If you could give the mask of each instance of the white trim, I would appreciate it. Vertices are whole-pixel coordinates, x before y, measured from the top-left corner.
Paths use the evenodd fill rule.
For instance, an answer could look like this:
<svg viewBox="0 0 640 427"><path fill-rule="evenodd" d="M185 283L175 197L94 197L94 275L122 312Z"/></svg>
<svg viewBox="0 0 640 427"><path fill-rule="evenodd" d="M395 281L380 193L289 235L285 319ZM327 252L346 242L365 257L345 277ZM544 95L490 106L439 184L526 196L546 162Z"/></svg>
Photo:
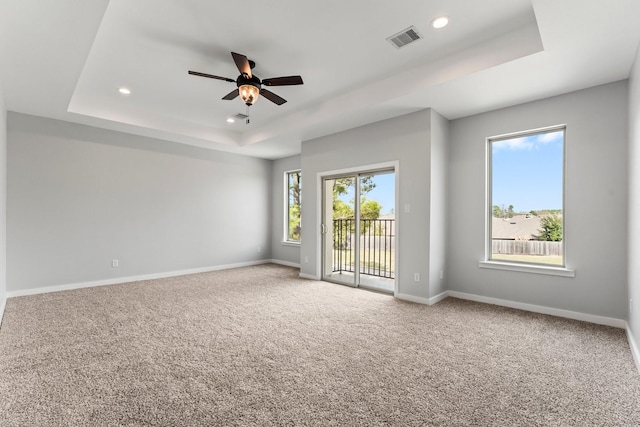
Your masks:
<svg viewBox="0 0 640 427"><path fill-rule="evenodd" d="M454 291L448 291L449 296L456 298L468 300L501 306L560 317L583 321L591 323L615 327L624 329L626 325L625 320L583 313L560 309L530 304L488 297Z"/></svg>
<svg viewBox="0 0 640 427"><path fill-rule="evenodd" d="M492 142L561 131L563 132L562 147L562 231L563 236L567 236L566 219L567 215L566 208L566 199L567 141L567 124L565 123L528 130L515 132L487 137L485 149L485 165L486 169L485 174L485 205L486 209L485 228L485 253L487 261L480 261L484 263L496 262L490 260L492 252L492 211L493 207L492 194L492 176L493 172L492 157ZM531 269L528 265L521 266L515 266L511 268L490 265L479 266L481 267L544 274L568 277L575 277L575 271L571 269L565 268L554 271L541 269L537 271L534 265ZM564 263L567 260L566 251L568 245L562 244L562 257ZM498 262L498 264L510 264Z"/></svg>
<svg viewBox="0 0 640 427"><path fill-rule="evenodd" d="M493 261L479 261L479 267L491 269L512 271L530 273L568 277L575 277L575 270L562 267L557 267L538 265L531 265L514 263Z"/></svg>
<svg viewBox="0 0 640 427"><path fill-rule="evenodd" d="M443 292L428 299L428 303L427 304L431 306L443 300L449 296L449 291L443 291Z"/></svg>
<svg viewBox="0 0 640 427"><path fill-rule="evenodd" d="M6 306L7 296L5 296L0 302L0 326L1 326Z"/></svg>
<svg viewBox="0 0 640 427"><path fill-rule="evenodd" d="M402 215L394 215L395 239L394 246L395 254L394 265L396 266L394 286L394 298L399 292L399 285L402 274L399 268L401 258L400 246ZM395 176L394 212L400 212L400 188L401 190L400 183L401 176L400 169L400 160L392 161L393 164Z"/></svg>
<svg viewBox="0 0 640 427"><path fill-rule="evenodd" d="M324 193L323 186L323 177L322 173L316 173L316 218L314 226L315 230L314 231L316 237L317 235L316 244L315 263L314 270L319 273L317 279L314 275L308 274L300 274L300 277L315 280L319 280L324 273L324 267L322 263L323 251L323 239L322 226L324 217L323 212L324 205L323 204L323 197Z"/></svg>
<svg viewBox="0 0 640 427"><path fill-rule="evenodd" d="M109 279L52 286L28 289L24 290L9 291L6 297L15 297L62 291L101 286L102 286L165 278L185 275L244 267L269 263L272 260L259 260L253 261L199 268L189 269L167 272L133 276Z"/></svg>
<svg viewBox="0 0 640 427"><path fill-rule="evenodd" d="M633 337L632 332L628 323L626 325L626 332L633 359L636 367L640 374L640 350L638 346Z"/></svg>
<svg viewBox="0 0 640 427"><path fill-rule="evenodd" d="M302 176L302 172L301 168L293 169L292 170L284 171L284 192L283 221L283 239L282 244L289 245L300 245L299 241L297 242L288 240L289 236L289 189L288 180L289 174L296 172L300 172L300 190L302 189L302 182L301 180ZM300 196L302 193L300 192Z"/></svg>
<svg viewBox="0 0 640 427"><path fill-rule="evenodd" d="M398 293L394 295L395 298L406 301L423 304L427 305L431 305L429 299L415 296L408 294Z"/></svg>
<svg viewBox="0 0 640 427"><path fill-rule="evenodd" d="M300 247L301 243L300 241L281 241L281 244L284 246Z"/></svg>
<svg viewBox="0 0 640 427"><path fill-rule="evenodd" d="M373 172L390 170L395 167L400 163L397 159L390 161L372 164L332 170L319 172L318 175L320 178L331 177L340 177L343 175Z"/></svg>
<svg viewBox="0 0 640 427"><path fill-rule="evenodd" d="M299 277L301 278L313 280L318 281L322 280L320 278L320 277L315 275L303 273L299 273Z"/></svg>
<svg viewBox="0 0 640 427"><path fill-rule="evenodd" d="M298 263L291 262L280 260L275 259L271 259L270 262L276 264L287 266L289 267L300 268L300 264Z"/></svg>

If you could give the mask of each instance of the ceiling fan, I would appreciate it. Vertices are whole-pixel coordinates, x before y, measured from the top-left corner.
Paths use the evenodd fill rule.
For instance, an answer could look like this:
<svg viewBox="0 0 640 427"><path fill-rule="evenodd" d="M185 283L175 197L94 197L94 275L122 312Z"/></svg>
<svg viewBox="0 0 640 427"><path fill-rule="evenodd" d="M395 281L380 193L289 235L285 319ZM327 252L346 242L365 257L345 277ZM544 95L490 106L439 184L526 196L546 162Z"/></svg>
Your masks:
<svg viewBox="0 0 640 427"><path fill-rule="evenodd" d="M193 71L188 71L189 74L204 77L216 79L236 83L237 88L222 98L224 100L232 100L239 96L248 107L252 105L257 99L260 94L277 105L281 105L288 101L261 86L276 86L299 85L303 84L302 76L286 76L282 77L268 78L261 80L250 71L255 67L255 62L249 59L244 55L233 52L230 52L240 73L236 80L229 78Z"/></svg>

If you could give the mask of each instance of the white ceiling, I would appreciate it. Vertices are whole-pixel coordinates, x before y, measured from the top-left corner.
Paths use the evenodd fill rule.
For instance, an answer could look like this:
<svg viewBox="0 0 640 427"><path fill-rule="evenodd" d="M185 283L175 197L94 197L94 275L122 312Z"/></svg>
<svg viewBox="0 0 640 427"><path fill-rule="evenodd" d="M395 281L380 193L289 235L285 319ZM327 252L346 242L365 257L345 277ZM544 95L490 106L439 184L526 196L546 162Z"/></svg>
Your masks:
<svg viewBox="0 0 640 427"><path fill-rule="evenodd" d="M396 0L392 1L342 0L305 1L221 0L0 0L0 76L8 110L271 159L299 153L301 141L426 108L432 108L452 119L627 78L640 40L640 0ZM234 83L188 75L188 69L235 79L239 74L229 52L240 52L256 62L254 73L262 78L301 74L305 85L268 88L289 101L280 107L261 97L251 109L251 124L225 122L227 117L247 111L239 98L227 102L220 98L235 88ZM424 38L398 50L385 39L413 24ZM428 23L439 15L449 15L450 26L436 31ZM118 92L119 87L128 87L133 93L125 97Z"/></svg>

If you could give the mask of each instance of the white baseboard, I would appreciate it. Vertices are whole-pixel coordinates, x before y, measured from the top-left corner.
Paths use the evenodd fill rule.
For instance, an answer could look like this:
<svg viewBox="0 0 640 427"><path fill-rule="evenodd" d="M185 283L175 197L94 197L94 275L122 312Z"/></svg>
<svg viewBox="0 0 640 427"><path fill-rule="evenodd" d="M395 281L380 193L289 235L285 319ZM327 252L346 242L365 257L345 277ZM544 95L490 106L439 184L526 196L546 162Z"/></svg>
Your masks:
<svg viewBox="0 0 640 427"><path fill-rule="evenodd" d="M300 264L281 260L271 259L270 262L276 264L292 267L296 268L300 268Z"/></svg>
<svg viewBox="0 0 640 427"><path fill-rule="evenodd" d="M449 296L457 298L496 305L533 312L561 317L593 323L625 329L626 325L625 320L589 314L554 308L494 298L454 291L447 291Z"/></svg>
<svg viewBox="0 0 640 427"><path fill-rule="evenodd" d="M299 273L299 277L302 278L318 281L322 279L318 276L313 275L304 273Z"/></svg>
<svg viewBox="0 0 640 427"><path fill-rule="evenodd" d="M632 334L629 324L627 322L626 327L626 332L631 351L634 362L637 369L640 374L640 350Z"/></svg>
<svg viewBox="0 0 640 427"><path fill-rule="evenodd" d="M189 269L167 272L117 278L94 281L68 284L20 290L12 291L7 292L7 297L15 297L32 295L53 292L109 285L164 278L222 270L244 267L263 264L272 262L270 260L259 260L253 261L222 265L201 268Z"/></svg>
<svg viewBox="0 0 640 427"><path fill-rule="evenodd" d="M431 305L429 299L415 296L407 294L397 293L398 294L394 294L395 298L403 300L422 304Z"/></svg>
<svg viewBox="0 0 640 427"><path fill-rule="evenodd" d="M441 301L449 296L449 292L447 291L443 291L443 292L435 296L428 299L428 305L433 305Z"/></svg>
<svg viewBox="0 0 640 427"><path fill-rule="evenodd" d="M7 297L5 295L0 302L0 326L1 326L5 310Z"/></svg>
<svg viewBox="0 0 640 427"><path fill-rule="evenodd" d="M430 298L426 298L418 297L412 295L399 293L393 296L399 299L403 300L417 303L424 304L431 306L441 301L449 296L448 291L445 291L435 296Z"/></svg>

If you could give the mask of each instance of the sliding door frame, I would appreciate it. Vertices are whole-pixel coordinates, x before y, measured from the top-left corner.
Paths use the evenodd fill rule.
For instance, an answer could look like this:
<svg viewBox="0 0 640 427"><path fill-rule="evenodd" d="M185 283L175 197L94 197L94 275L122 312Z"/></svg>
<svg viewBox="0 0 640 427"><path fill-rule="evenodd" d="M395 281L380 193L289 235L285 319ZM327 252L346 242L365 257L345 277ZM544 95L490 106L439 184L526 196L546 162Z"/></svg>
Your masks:
<svg viewBox="0 0 640 427"><path fill-rule="evenodd" d="M399 252L400 220L398 206L400 206L399 200L400 188L400 168L399 161L386 162L359 166L348 168L319 172L316 178L317 200L316 198L317 213L316 234L318 237L316 244L316 264L320 279L324 278L323 251L323 242L324 240L322 226L324 215L324 180L345 175L354 175L359 181L359 174L374 173L378 171L388 171L393 170L395 177L395 201L394 212L396 212L395 225L395 232L396 238L394 244L394 253L395 274L393 295L397 298L398 290L398 284L401 276L399 270L400 250ZM359 270L359 263L356 269ZM358 184L355 188L359 188ZM356 197L356 204L358 200Z"/></svg>

